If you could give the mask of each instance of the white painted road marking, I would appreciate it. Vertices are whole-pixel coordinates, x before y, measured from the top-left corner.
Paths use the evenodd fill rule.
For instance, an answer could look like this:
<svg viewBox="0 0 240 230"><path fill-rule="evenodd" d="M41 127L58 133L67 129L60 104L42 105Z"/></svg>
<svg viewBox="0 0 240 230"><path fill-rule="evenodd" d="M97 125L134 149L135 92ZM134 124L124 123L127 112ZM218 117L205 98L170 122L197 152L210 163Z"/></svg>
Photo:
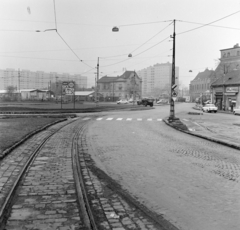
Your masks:
<svg viewBox="0 0 240 230"><path fill-rule="evenodd" d="M137 118L137 121L142 121L142 118Z"/></svg>
<svg viewBox="0 0 240 230"><path fill-rule="evenodd" d="M157 121L162 121L162 119L157 119Z"/></svg>
<svg viewBox="0 0 240 230"><path fill-rule="evenodd" d="M101 120L104 118L97 118L96 120L100 121Z"/></svg>
<svg viewBox="0 0 240 230"><path fill-rule="evenodd" d="M130 121L132 120L132 118L128 118L125 120Z"/></svg>
<svg viewBox="0 0 240 230"><path fill-rule="evenodd" d="M114 118L108 118L105 120L112 120Z"/></svg>
<svg viewBox="0 0 240 230"><path fill-rule="evenodd" d="M122 120L124 118L118 118L115 120Z"/></svg>
<svg viewBox="0 0 240 230"><path fill-rule="evenodd" d="M152 121L152 118L148 118L147 121Z"/></svg>

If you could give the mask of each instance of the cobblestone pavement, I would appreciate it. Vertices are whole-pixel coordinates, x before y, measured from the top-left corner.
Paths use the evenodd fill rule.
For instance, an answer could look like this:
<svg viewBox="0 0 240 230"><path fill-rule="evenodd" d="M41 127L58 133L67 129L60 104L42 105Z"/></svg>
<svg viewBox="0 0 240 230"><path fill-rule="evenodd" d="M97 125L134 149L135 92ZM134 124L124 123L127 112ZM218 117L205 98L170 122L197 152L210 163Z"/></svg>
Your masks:
<svg viewBox="0 0 240 230"><path fill-rule="evenodd" d="M75 125L70 123L70 127L64 128L52 137L41 150L22 181L21 186L17 192L18 195L13 206L10 217L7 223L6 229L57 229L61 230L70 229L74 229L81 226L81 222L76 201L75 188L73 177L71 155L71 140L74 133ZM1 162L1 194L2 198L6 197L7 193L11 187L21 167L32 152L45 137L53 130L57 129L72 121L66 121L34 136L18 148L17 148Z"/></svg>

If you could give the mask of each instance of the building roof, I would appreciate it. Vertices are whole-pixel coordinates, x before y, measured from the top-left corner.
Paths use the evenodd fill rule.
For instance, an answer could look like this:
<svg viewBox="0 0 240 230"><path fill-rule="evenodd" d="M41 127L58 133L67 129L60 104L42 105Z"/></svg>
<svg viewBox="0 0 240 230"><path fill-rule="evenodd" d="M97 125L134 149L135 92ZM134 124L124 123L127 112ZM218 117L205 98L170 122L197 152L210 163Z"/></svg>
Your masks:
<svg viewBox="0 0 240 230"><path fill-rule="evenodd" d="M116 77L108 76L110 77L106 76L105 76L99 79L98 82L99 83L109 83L119 81L119 82L122 81L126 81L126 79L128 79L132 73L135 73L135 77L136 75L139 79L139 77L135 71L126 71L120 76Z"/></svg>
<svg viewBox="0 0 240 230"><path fill-rule="evenodd" d="M194 81L208 79L209 79L214 76L214 71L212 70L208 70L208 68L206 68L205 71L201 72L198 73L196 77L191 81Z"/></svg>
<svg viewBox="0 0 240 230"><path fill-rule="evenodd" d="M232 47L234 48L230 48L219 50L221 51L233 49L240 48L239 44L237 42L237 44Z"/></svg>
<svg viewBox="0 0 240 230"><path fill-rule="evenodd" d="M230 72L218 79L214 82L212 84L213 88L214 86L231 85L240 85L240 70L234 70Z"/></svg>
<svg viewBox="0 0 240 230"><path fill-rule="evenodd" d="M98 80L98 83L109 83L115 81L116 81L117 77L111 77L105 76L101 78Z"/></svg>

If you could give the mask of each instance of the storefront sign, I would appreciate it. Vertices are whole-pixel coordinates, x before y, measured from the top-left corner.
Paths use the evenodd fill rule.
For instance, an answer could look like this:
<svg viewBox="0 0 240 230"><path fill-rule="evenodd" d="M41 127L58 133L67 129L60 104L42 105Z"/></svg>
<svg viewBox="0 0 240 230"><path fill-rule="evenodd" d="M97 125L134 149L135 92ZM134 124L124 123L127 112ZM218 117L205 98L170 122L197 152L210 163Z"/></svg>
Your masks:
<svg viewBox="0 0 240 230"><path fill-rule="evenodd" d="M227 92L229 93L226 93L223 95L232 96L236 95L236 92Z"/></svg>
<svg viewBox="0 0 240 230"><path fill-rule="evenodd" d="M226 91L227 93L234 92L235 93L239 91L238 87L226 87Z"/></svg>
<svg viewBox="0 0 240 230"><path fill-rule="evenodd" d="M215 92L215 95L223 95L223 92Z"/></svg>

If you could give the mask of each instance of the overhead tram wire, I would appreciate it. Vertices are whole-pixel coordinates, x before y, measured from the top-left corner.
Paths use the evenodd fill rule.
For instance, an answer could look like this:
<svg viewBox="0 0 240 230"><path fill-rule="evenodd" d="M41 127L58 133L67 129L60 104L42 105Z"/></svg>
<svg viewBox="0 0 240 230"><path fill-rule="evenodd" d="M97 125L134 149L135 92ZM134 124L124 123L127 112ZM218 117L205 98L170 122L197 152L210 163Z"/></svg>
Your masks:
<svg viewBox="0 0 240 230"><path fill-rule="evenodd" d="M240 30L240 28L229 27L217 25L207 25L209 26L223 28L227 29ZM203 23L192 22L188 21L178 20L176 21L183 22L193 24L202 25L206 25Z"/></svg>
<svg viewBox="0 0 240 230"><path fill-rule="evenodd" d="M203 25L189 30L178 33L177 35L179 35L190 32L194 30L196 30L206 26L208 26L214 23L222 20L229 17L234 15L240 12L240 10L238 11L237 11L233 13L222 18L218 19L214 21ZM176 21L180 21L181 22L180 20L176 20Z"/></svg>
<svg viewBox="0 0 240 230"><path fill-rule="evenodd" d="M111 64L103 66L100 67L106 67L118 64L126 61L130 59L132 59L137 56L145 52L154 47L163 42L169 38L169 36L166 37L166 38L156 44L145 50L140 53L137 54L133 56L135 57L128 58L124 60Z"/></svg>
<svg viewBox="0 0 240 230"><path fill-rule="evenodd" d="M74 51L68 44L60 34L57 29L57 22L56 11L55 0L53 0L54 6L54 12L55 22L56 32L62 40L68 47L73 53L77 58L79 61L91 68L95 68L91 66L86 63L81 59L79 57Z"/></svg>
<svg viewBox="0 0 240 230"><path fill-rule="evenodd" d="M145 42L141 45L131 52L129 53L133 53L134 52L144 45L149 41L155 37L167 28L174 22L172 20L172 22L160 31L152 37Z"/></svg>

